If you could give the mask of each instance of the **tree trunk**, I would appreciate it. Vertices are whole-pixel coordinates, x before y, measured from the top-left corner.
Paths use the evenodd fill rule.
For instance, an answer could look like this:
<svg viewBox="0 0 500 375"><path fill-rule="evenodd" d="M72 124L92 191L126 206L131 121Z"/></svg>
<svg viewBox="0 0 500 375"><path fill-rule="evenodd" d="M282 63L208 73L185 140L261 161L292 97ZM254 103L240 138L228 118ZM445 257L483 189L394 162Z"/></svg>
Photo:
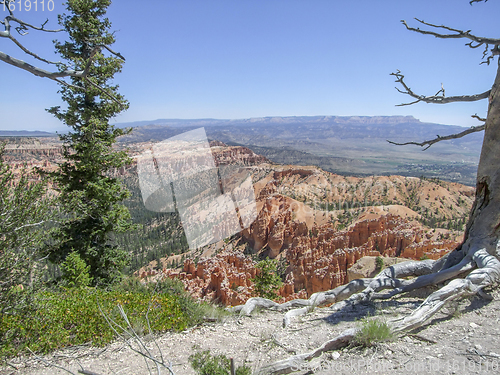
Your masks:
<svg viewBox="0 0 500 375"><path fill-rule="evenodd" d="M490 255L500 259L500 253L497 247L500 223L500 60L496 77L489 96L488 113L476 181L476 195L466 228L462 245L443 259L442 269L448 268L458 263L466 256L471 256L478 248L485 248Z"/></svg>
<svg viewBox="0 0 500 375"><path fill-rule="evenodd" d="M500 63L495 80L489 98L488 112L482 149L478 168L476 190L476 198L471 213L465 234L464 245L469 251L473 251L475 246L480 245L485 247L488 253L498 258L500 254L497 245L499 235L500 217Z"/></svg>

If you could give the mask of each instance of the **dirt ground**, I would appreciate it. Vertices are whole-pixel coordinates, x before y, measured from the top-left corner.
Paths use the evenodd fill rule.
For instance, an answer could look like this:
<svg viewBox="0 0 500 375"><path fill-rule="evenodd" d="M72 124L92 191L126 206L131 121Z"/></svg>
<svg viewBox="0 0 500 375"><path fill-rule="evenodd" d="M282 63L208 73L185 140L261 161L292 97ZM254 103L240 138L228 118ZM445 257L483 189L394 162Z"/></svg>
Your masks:
<svg viewBox="0 0 500 375"><path fill-rule="evenodd" d="M446 309L437 315L431 323L413 334L367 348L352 347L324 354L306 366L297 369L299 374L420 374L500 374L500 290L494 290L492 301L476 297ZM270 311L260 311L249 317L230 316L217 323L207 323L179 333L166 333L153 338L145 336L143 342L158 359L162 353L166 362L171 362L173 371L176 375L195 374L188 361L189 355L202 350L209 350L214 354L222 354L234 358L237 366L245 364L254 371L266 364L297 354L308 352L345 330L360 324L359 320L368 315L389 319L401 314L409 314L430 290L416 292L413 296L361 306L351 312L333 313L327 308L317 309L308 315L294 319L291 325L286 328L282 327L283 314ZM131 375L150 374L144 358L131 350L125 343L118 341L103 348L83 346L67 348L39 358L29 357L12 359L7 367L0 369L0 375L10 375L25 374L29 375L78 373L79 368L101 375L110 374ZM162 374L169 374L168 370L162 369ZM156 368L150 372L156 374Z"/></svg>

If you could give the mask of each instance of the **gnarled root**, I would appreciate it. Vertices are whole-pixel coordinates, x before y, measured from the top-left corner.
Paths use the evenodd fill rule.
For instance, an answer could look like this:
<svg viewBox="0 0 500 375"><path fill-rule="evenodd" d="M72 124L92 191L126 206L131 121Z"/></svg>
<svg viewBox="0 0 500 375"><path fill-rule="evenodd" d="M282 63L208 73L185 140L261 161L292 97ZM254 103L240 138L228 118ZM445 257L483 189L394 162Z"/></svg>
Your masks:
<svg viewBox="0 0 500 375"><path fill-rule="evenodd" d="M396 264L384 270L374 278L367 278L354 280L347 284L328 291L315 293L308 299L298 299L279 304L268 299L257 297L249 299L245 304L228 309L231 311L238 312L242 315L249 315L257 308L262 308L280 311L288 311L285 315L283 321L283 327L288 326L292 317L303 315L315 308L334 303L333 309L338 310L344 308L348 305L355 304L361 301L370 299L374 293L385 289L391 289L400 292L406 291L403 287L409 287L412 281L399 279L400 277L413 276L425 277L435 271L437 261L431 260L423 261L410 261ZM432 279L427 279L427 283L431 283ZM450 275L448 277L452 277L456 274ZM293 308L298 308L295 310L289 310ZM421 284L424 284L423 279Z"/></svg>
<svg viewBox="0 0 500 375"><path fill-rule="evenodd" d="M229 311L238 312L242 315L249 315L257 308L261 308L270 309L278 311L288 311L284 316L283 324L285 327L289 324L291 317L305 314L313 308L326 305L347 298L353 294L366 288L373 280L368 278L354 280L347 284L328 291L315 293L308 299L299 299L293 300L280 304L268 299L257 297L250 298L244 305L236 306L228 309ZM292 307L297 309L289 311Z"/></svg>
<svg viewBox="0 0 500 375"><path fill-rule="evenodd" d="M319 356L324 352L338 349L348 345L356 335L357 329L353 328L345 331L340 335L326 342L319 347L308 353L293 356L281 361L276 362L261 368L257 373L258 375L271 374L287 374L301 369L301 365Z"/></svg>
<svg viewBox="0 0 500 375"><path fill-rule="evenodd" d="M472 258L479 268L472 271L468 276L463 279L457 279L453 280L445 286L428 296L424 302L410 315L390 323L394 332L398 332L412 330L421 326L437 312L447 303L454 300L479 293L484 287L494 285L500 281L500 263L497 258L489 254L485 249L474 251Z"/></svg>
<svg viewBox="0 0 500 375"><path fill-rule="evenodd" d="M453 280L437 291L433 293L410 315L388 322L394 334L412 330L422 326L448 302L479 293L485 287L494 285L500 282L500 262L496 257L491 255L484 249L468 253L472 256L465 258L459 263L449 269L430 274L424 280L414 281L409 285L413 286L407 290L414 289L416 284L420 287L448 280L472 268L475 264L478 268L469 273L465 278ZM301 365L318 356L325 351L338 349L349 344L356 335L357 329L353 329L345 331L334 339L328 341L318 348L308 353L293 356L287 359L270 364L260 369L258 374L286 374L299 370ZM339 302L334 305L334 309L345 307L347 302L353 303L366 297L367 289L377 290L377 285L382 288L388 284L388 275L392 276L392 280L410 270L413 265L407 263L398 273L398 269L387 270L371 281L363 292L354 294L346 301Z"/></svg>

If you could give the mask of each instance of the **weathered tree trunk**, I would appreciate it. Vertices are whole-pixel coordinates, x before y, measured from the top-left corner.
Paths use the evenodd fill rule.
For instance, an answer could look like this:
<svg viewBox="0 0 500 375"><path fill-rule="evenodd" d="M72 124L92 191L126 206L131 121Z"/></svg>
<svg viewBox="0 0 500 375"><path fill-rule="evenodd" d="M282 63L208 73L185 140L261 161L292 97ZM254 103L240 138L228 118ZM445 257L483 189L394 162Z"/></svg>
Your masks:
<svg viewBox="0 0 500 375"><path fill-rule="evenodd" d="M476 246L483 245L490 254L498 258L500 254L497 245L499 236L500 216L500 63L495 81L490 93L487 118L484 137L480 159L478 168L476 190L476 197L467 226L465 237L464 247L469 251L473 251Z"/></svg>

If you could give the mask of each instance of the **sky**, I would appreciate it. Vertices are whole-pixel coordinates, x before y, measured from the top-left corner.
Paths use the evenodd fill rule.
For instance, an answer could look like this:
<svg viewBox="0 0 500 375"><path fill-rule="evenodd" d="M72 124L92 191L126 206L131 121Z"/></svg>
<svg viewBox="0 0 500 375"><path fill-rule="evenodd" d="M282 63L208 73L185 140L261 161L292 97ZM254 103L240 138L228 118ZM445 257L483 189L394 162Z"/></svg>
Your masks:
<svg viewBox="0 0 500 375"><path fill-rule="evenodd" d="M432 23L468 30L477 35L500 38L497 16L500 12L500 3L493 1L470 5L468 0L155 0L146 1L114 0L107 13L117 40L113 48L127 58L122 72L115 77L121 92L130 102L130 109L118 115L112 122L129 122L163 118L192 119L203 118L236 119L271 116L304 116L327 115L346 116L411 115L425 122L467 126L480 125L471 115L486 116L487 101L436 105L421 103L400 108L395 105L412 99L397 92L391 72L401 70L408 85L419 94L432 95L444 85L447 95L477 94L491 88L498 64L482 65L482 49L469 49L461 39L440 39L406 30L399 20L403 19L417 28L416 17ZM30 130L63 131L68 128L44 110L62 104L57 83L0 62L0 130ZM45 1L45 8L17 9L16 16L38 25L48 19L47 27L57 28L57 14L64 11L63 0ZM32 32L17 39L38 55L57 60L51 40L66 38L63 33ZM0 51L47 69L43 63L33 61L8 39L0 37ZM0 7L2 19L7 13Z"/></svg>

